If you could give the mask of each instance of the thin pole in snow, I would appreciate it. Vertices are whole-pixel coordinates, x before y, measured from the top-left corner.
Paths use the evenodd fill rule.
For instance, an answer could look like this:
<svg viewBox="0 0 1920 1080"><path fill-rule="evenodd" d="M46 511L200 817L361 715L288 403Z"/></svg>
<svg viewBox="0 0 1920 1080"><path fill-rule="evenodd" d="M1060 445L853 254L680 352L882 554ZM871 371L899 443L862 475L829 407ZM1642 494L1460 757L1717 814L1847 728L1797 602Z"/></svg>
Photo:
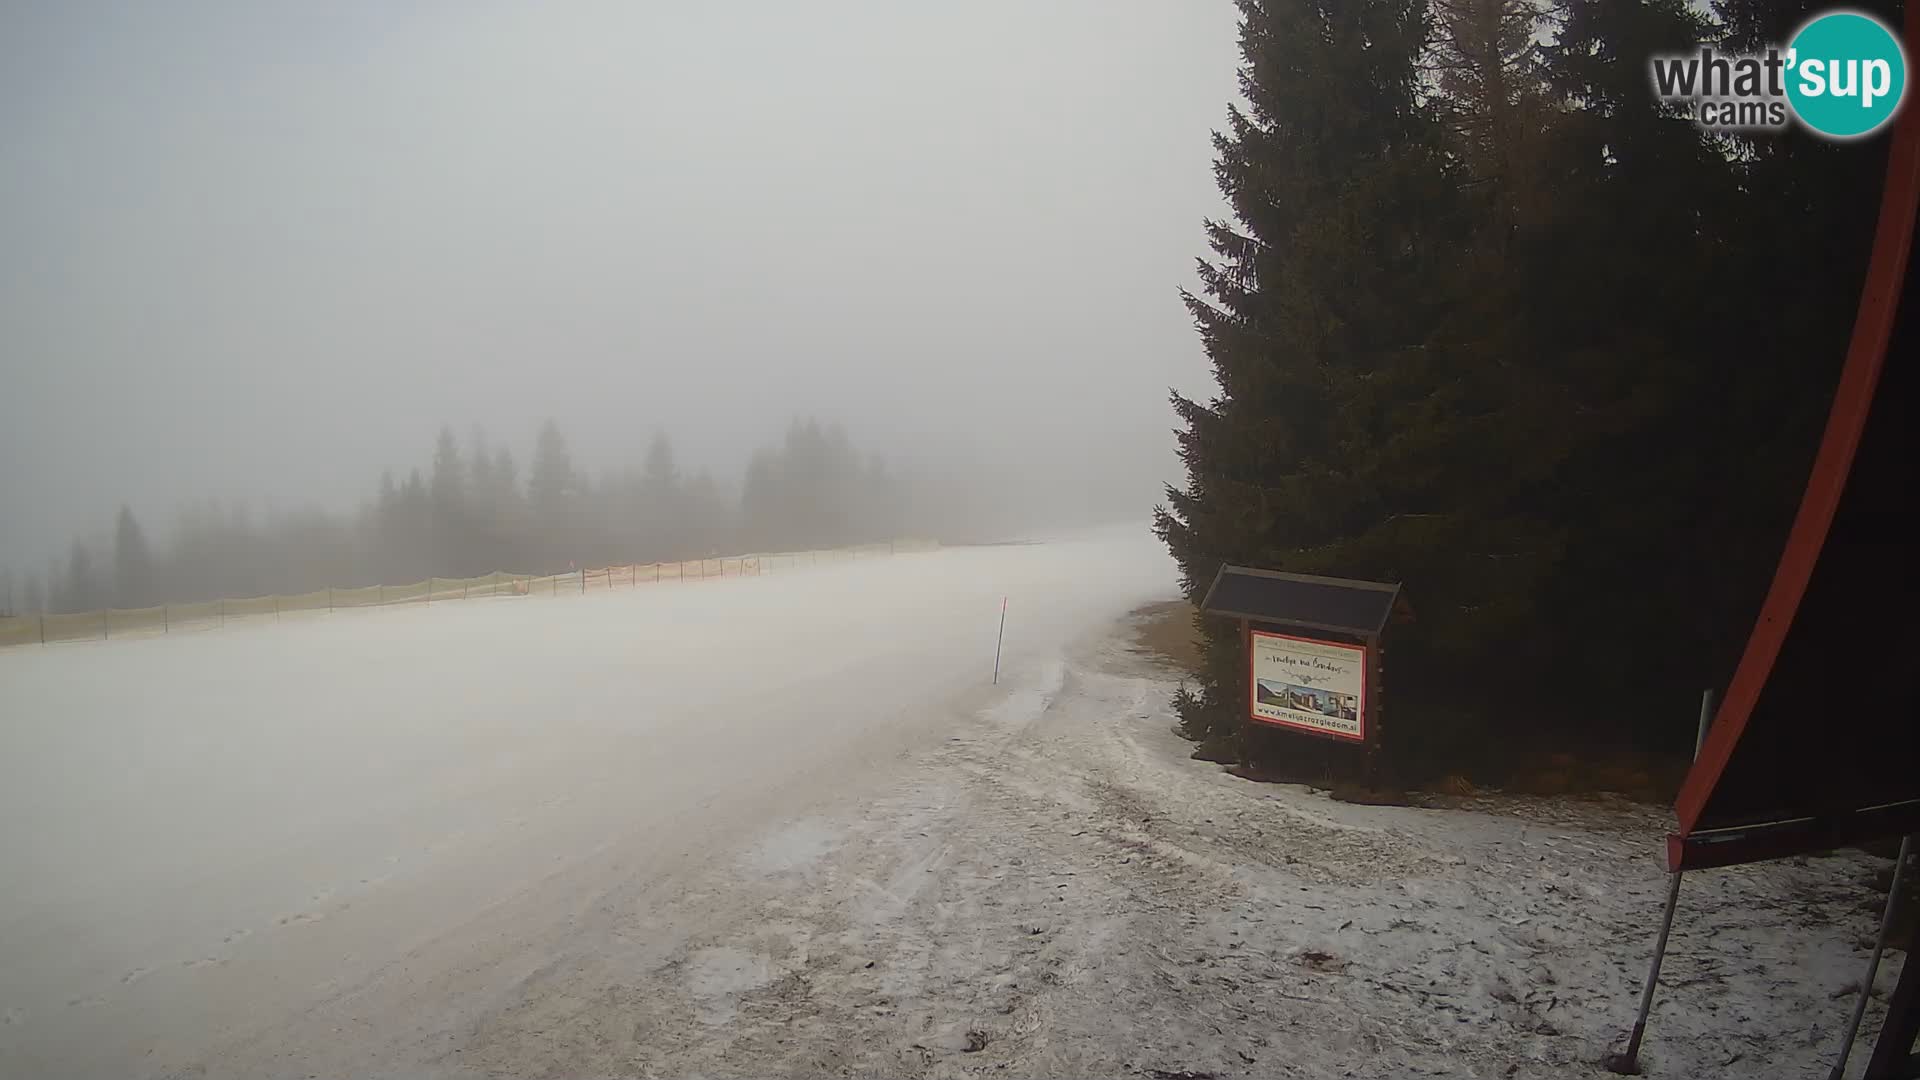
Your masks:
<svg viewBox="0 0 1920 1080"><path fill-rule="evenodd" d="M1886 947L1890 927L1899 898L1904 873L1911 851L1913 836L1910 834L1902 839L1874 949L1849 1022L1838 1060L1829 1074L1829 1080L1842 1080L1843 1075L1875 981L1881 957Z"/></svg>
<svg viewBox="0 0 1920 1080"><path fill-rule="evenodd" d="M1617 1055L1608 1055L1602 1063L1609 1071L1624 1075L1639 1075L1640 1071L1637 1059L1672 928L1682 876L1682 872L1676 871L1670 875L1670 883L1655 951L1641 997L1638 1013L1625 1051ZM1696 741L1695 759L1704 743L1712 721L1713 690L1703 690Z"/></svg>
<svg viewBox="0 0 1920 1080"><path fill-rule="evenodd" d="M1007 600L1003 595L1003 601L998 634L996 640L996 649L994 667L993 683L997 685L1002 643L1004 638L1004 630L1006 614Z"/></svg>
<svg viewBox="0 0 1920 1080"><path fill-rule="evenodd" d="M1616 1057L1609 1057L1604 1064L1610 1071L1624 1075L1640 1075L1637 1057L1644 1036L1646 1024L1671 930L1682 877L1680 871L1670 874L1670 885L1651 967L1644 985L1638 1014L1631 1032L1627 1049Z"/></svg>

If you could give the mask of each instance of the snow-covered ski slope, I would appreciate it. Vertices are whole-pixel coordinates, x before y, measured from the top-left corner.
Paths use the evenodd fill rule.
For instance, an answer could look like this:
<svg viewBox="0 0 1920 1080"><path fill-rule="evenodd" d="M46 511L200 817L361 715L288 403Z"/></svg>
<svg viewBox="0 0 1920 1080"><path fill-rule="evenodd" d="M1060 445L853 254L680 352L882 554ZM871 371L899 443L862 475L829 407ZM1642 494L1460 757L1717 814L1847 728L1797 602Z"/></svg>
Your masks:
<svg viewBox="0 0 1920 1080"><path fill-rule="evenodd" d="M1449 1076L1534 1080L1592 1077L1629 1022L1666 887L1659 856L1670 813L1614 800L1430 799L1427 808L1350 806L1298 787L1249 783L1189 757L1167 707L1179 676L1131 651L1123 613L1175 593L1173 567L1143 527L1034 545L946 550L751 579L325 615L186 635L0 651L0 1078L612 1077ZM1654 1077L1824 1076L1874 927L1871 858L1850 854L1689 875L1643 1062ZM990 684L1002 596L1009 608L1000 685ZM1880 971L1882 996L1902 967L1897 954Z"/></svg>
<svg viewBox="0 0 1920 1080"><path fill-rule="evenodd" d="M1001 600L1009 598L1003 679L1057 655L1068 637L1173 590L1173 567L1143 526L1044 544L946 549L751 578L553 598L527 597L338 614L215 632L0 651L0 1076L127 1075L149 1061L193 1060L220 1042L272 1025L506 909L527 915L500 933L518 941L562 939L599 882L689 859L796 799L857 781L863 769L954 724L958 698L990 688ZM447 972L452 987L485 995L508 984L505 972L469 979ZM564 877L548 903L522 908L532 894Z"/></svg>

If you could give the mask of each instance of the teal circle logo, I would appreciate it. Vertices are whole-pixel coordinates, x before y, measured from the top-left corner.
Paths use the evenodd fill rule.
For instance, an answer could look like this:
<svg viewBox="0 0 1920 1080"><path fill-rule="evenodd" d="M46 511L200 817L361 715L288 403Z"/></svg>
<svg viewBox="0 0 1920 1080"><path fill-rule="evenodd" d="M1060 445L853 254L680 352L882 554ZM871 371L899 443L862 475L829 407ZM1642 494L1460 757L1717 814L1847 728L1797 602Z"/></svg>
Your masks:
<svg viewBox="0 0 1920 1080"><path fill-rule="evenodd" d="M1837 11L1818 16L1804 25L1789 44L1786 94L1792 109L1804 124L1817 133L1835 139L1850 139L1869 135L1889 122L1900 107L1906 87L1907 61L1899 38L1882 21L1864 13Z"/></svg>

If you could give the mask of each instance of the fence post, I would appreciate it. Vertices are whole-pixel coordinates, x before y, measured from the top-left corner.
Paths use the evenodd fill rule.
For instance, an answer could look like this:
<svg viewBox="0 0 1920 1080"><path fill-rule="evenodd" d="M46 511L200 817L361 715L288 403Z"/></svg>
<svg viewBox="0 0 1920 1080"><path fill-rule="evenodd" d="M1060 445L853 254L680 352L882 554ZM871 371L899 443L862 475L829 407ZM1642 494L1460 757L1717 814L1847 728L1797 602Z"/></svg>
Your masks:
<svg viewBox="0 0 1920 1080"><path fill-rule="evenodd" d="M274 612L276 621L279 621L280 615L279 595L274 593L273 598Z"/></svg>
<svg viewBox="0 0 1920 1080"><path fill-rule="evenodd" d="M110 638L110 608L102 608L103 626L103 640Z"/></svg>
<svg viewBox="0 0 1920 1080"><path fill-rule="evenodd" d="M167 605L163 604L163 635L170 634L170 620Z"/></svg>
<svg viewBox="0 0 1920 1080"><path fill-rule="evenodd" d="M469 582L463 579L462 598L464 600L469 598L468 594Z"/></svg>
<svg viewBox="0 0 1920 1080"><path fill-rule="evenodd" d="M46 645L45 618L45 613L43 609L39 616L40 632L41 644Z"/></svg>
<svg viewBox="0 0 1920 1080"><path fill-rule="evenodd" d="M219 618L219 625L224 628L224 598L220 598L217 605Z"/></svg>

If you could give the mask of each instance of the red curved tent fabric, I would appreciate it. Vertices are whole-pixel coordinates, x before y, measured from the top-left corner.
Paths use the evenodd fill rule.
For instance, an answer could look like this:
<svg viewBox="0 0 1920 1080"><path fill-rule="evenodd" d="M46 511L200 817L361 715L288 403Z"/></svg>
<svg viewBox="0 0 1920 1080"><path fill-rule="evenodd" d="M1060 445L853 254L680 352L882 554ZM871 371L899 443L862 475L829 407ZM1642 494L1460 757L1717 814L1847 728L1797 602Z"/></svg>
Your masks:
<svg viewBox="0 0 1920 1080"><path fill-rule="evenodd" d="M1920 109L1908 100L1895 125L1872 254L1846 360L1821 445L1772 585L1709 735L1677 799L1679 827L1668 843L1669 870L1687 870L1816 851L1920 830L1920 706L1915 669L1920 667L1920 605L1913 565L1916 514L1909 463L1916 457L1915 368L1920 359L1920 292L1908 271L1920 194ZM1920 41L1920 4L1909 3L1904 17L1907 41Z"/></svg>

